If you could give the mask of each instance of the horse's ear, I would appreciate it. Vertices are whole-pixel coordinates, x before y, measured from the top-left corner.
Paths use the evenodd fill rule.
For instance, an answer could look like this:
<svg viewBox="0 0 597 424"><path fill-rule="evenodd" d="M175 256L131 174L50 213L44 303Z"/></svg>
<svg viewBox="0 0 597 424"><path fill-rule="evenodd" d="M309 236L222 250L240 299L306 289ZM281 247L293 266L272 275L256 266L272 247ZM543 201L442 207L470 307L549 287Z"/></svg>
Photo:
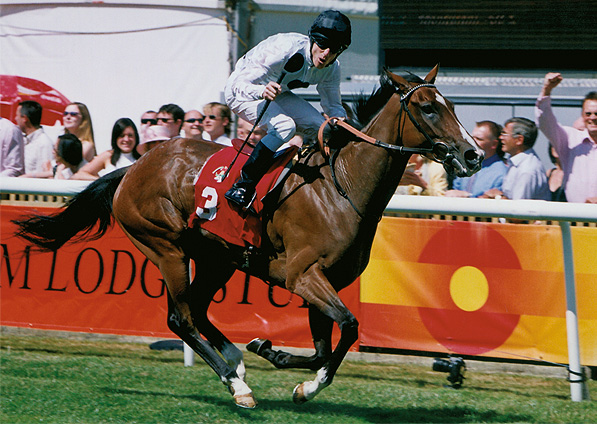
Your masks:
<svg viewBox="0 0 597 424"><path fill-rule="evenodd" d="M387 69L384 69L385 73L385 74L392 82L399 92L404 93L406 93L410 88L410 84L407 80L402 77L391 72Z"/></svg>
<svg viewBox="0 0 597 424"><path fill-rule="evenodd" d="M428 74L424 79L427 82L433 84L435 81L437 74L439 70L439 62Z"/></svg>

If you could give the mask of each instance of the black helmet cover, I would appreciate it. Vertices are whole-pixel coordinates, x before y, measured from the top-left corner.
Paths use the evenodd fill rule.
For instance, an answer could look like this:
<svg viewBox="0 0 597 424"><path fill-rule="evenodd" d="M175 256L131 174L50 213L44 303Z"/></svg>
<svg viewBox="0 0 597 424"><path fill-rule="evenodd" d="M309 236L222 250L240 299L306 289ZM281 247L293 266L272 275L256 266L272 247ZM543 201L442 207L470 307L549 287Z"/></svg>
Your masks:
<svg viewBox="0 0 597 424"><path fill-rule="evenodd" d="M340 53L350 45L351 41L351 26L350 21L343 13L333 10L328 10L321 13L314 21L309 32L310 39L324 49L329 48L334 53Z"/></svg>

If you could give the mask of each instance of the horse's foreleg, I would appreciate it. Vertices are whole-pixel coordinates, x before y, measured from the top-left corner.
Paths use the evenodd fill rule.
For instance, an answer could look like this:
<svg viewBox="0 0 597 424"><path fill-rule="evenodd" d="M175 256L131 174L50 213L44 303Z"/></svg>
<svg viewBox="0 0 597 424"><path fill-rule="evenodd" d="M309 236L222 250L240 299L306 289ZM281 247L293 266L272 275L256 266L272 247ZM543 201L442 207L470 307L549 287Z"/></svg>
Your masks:
<svg viewBox="0 0 597 424"><path fill-rule="evenodd" d="M272 344L269 340L259 339L255 339L246 346L248 350L255 353L271 362L275 367L280 369L291 368L298 368L314 370L321 368L331 355L331 337L333 324L333 320L320 312L318 308L309 305L309 322L315 349L314 355L310 356L305 356L293 355L287 352L272 349Z"/></svg>
<svg viewBox="0 0 597 424"><path fill-rule="evenodd" d="M321 270L318 264L314 264L311 268L298 279L293 291L319 310L323 314L334 320L339 326L341 334L338 344L327 361L318 371L315 379L301 383L295 387L293 397L294 402L300 404L312 399L322 390L331 384L337 370L350 348L358 338L358 322L354 316L343 303L334 289Z"/></svg>

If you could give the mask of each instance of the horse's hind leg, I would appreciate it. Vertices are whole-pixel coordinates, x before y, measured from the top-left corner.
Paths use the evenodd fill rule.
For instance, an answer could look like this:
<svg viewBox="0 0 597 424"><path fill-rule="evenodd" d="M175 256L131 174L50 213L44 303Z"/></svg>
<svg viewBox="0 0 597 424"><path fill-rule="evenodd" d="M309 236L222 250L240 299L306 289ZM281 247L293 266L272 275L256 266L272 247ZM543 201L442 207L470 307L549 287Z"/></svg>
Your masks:
<svg viewBox="0 0 597 424"><path fill-rule="evenodd" d="M246 346L248 350L255 353L271 362L277 368L300 368L314 370L321 368L328 359L332 352L331 345L331 337L333 324L333 320L324 314L318 309L310 305L309 308L309 322L315 350L314 356L300 356L277 350L273 351L271 341L263 339L255 339Z"/></svg>
<svg viewBox="0 0 597 424"><path fill-rule="evenodd" d="M190 291L189 262L184 253L176 246L163 239L151 239L146 236L143 242L132 237L129 232L130 238L139 250L147 256L159 269L167 285L168 291L168 314L167 321L168 327L195 351L216 373L224 384L228 387L234 398L237 405L246 408L254 408L256 404L250 388L214 349L210 343L202 338L194 322L192 315L192 304L193 298ZM150 243L152 248L148 247Z"/></svg>
<svg viewBox="0 0 597 424"><path fill-rule="evenodd" d="M234 271L233 268L225 266L216 259L212 261L203 254L200 261L203 263L217 263L218 265L208 268L204 266L201 267L201 272L197 272L190 288L191 302L193 321L201 334L220 352L230 367L235 370L240 379L244 381L246 373L242 351L226 338L222 332L208 320L207 311L217 291L222 288L231 277Z"/></svg>
<svg viewBox="0 0 597 424"><path fill-rule="evenodd" d="M237 373L235 369L231 368L217 353L209 342L203 339L192 318L194 309L188 283L188 261L181 269L165 271L163 266L159 267L168 284L170 295L170 301L168 315L168 327L196 352L218 375L223 383L228 387L238 406L249 408L254 408L256 404L250 388ZM182 273L185 284L171 284L171 277L177 272Z"/></svg>

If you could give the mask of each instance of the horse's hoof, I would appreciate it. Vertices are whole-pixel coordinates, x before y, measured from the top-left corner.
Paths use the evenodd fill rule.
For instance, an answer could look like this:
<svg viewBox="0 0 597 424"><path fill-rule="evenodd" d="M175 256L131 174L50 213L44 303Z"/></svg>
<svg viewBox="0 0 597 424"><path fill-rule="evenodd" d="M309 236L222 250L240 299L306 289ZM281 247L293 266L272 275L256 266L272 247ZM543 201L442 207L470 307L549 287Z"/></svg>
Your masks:
<svg viewBox="0 0 597 424"><path fill-rule="evenodd" d="M308 401L308 400L305 395L303 389L303 384L301 383L296 386L293 391L293 402L298 405L303 404Z"/></svg>
<svg viewBox="0 0 597 424"><path fill-rule="evenodd" d="M242 408L250 409L254 409L256 407L257 403L255 399L254 398L252 393L248 393L250 394L239 395L235 395L234 398L236 405Z"/></svg>
<svg viewBox="0 0 597 424"><path fill-rule="evenodd" d="M272 345L271 341L270 341L266 339L255 338L246 346L247 350L261 356L261 353L266 349L271 349Z"/></svg>

